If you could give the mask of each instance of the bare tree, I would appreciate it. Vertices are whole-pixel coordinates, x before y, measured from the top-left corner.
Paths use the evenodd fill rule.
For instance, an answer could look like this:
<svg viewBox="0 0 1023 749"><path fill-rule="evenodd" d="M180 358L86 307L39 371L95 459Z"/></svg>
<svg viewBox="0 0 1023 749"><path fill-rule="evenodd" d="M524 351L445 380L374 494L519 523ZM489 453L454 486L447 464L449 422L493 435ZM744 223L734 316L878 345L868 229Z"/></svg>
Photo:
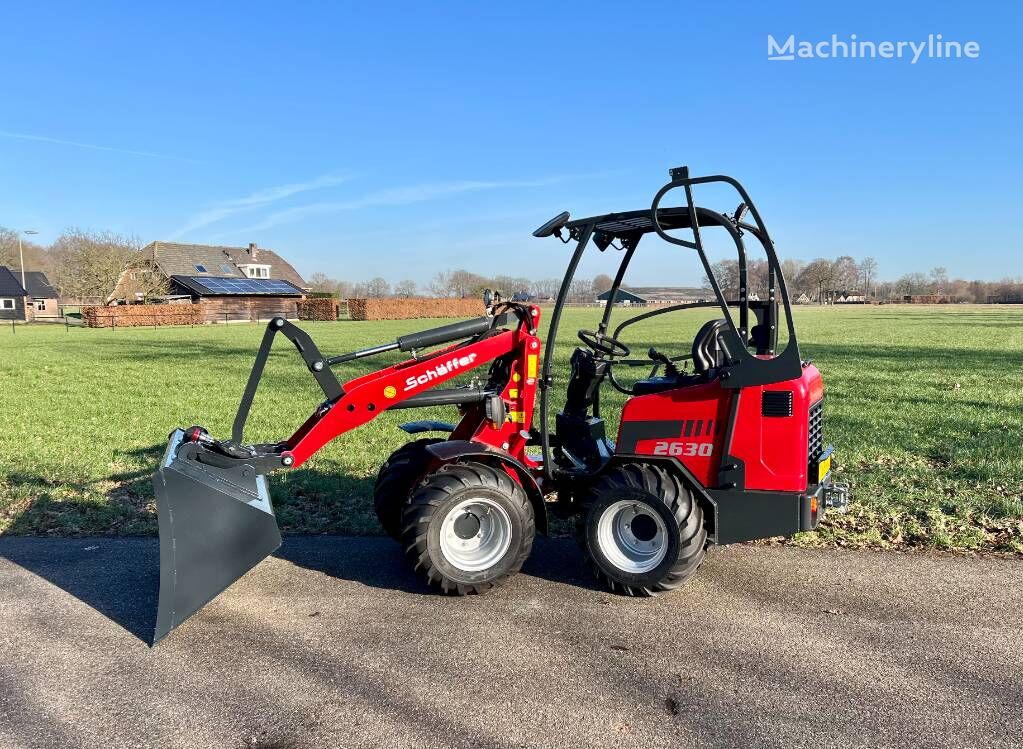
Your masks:
<svg viewBox="0 0 1023 749"><path fill-rule="evenodd" d="M928 278L924 273L914 272L903 276L895 282L896 291L902 294L907 295L924 294L929 291L929 283Z"/></svg>
<svg viewBox="0 0 1023 749"><path fill-rule="evenodd" d="M448 273L448 280L449 296L463 297L468 297L479 296L485 288L493 286L490 280L477 274L462 269L458 269Z"/></svg>
<svg viewBox="0 0 1023 749"><path fill-rule="evenodd" d="M598 296L603 293L610 290L613 284L613 280L608 274L599 274L592 280L592 289L594 296Z"/></svg>
<svg viewBox="0 0 1023 749"><path fill-rule="evenodd" d="M121 236L110 232L94 232L78 229L66 229L54 243L51 249L54 267L52 282L62 295L81 299L104 300L111 296L121 281L125 281L130 293L117 295L135 299L135 287L141 288L146 296L156 291L156 280L154 272L142 255L140 243L137 238ZM134 270L138 276L133 280L130 275Z"/></svg>
<svg viewBox="0 0 1023 749"><path fill-rule="evenodd" d="M431 297L447 297L450 293L450 286L447 272L439 271L428 283L426 288Z"/></svg>
<svg viewBox="0 0 1023 749"><path fill-rule="evenodd" d="M410 279L405 279L394 286L394 295L398 297L405 298L416 296L417 292L417 285L415 281Z"/></svg>
<svg viewBox="0 0 1023 749"><path fill-rule="evenodd" d="M332 278L321 272L315 272L307 279L310 289L315 292L328 293L336 294L339 290L339 282Z"/></svg>
<svg viewBox="0 0 1023 749"><path fill-rule="evenodd" d="M737 298L739 290L739 265L737 260L724 259L712 264L711 269L713 275L723 295L727 298L732 299ZM709 278L707 279L707 286L711 286Z"/></svg>
<svg viewBox="0 0 1023 749"><path fill-rule="evenodd" d="M510 299L517 293L522 292L526 292L530 289L531 283L529 279L521 277L513 277L506 275L497 275L492 279L491 286L493 290L500 291L505 299Z"/></svg>
<svg viewBox="0 0 1023 749"><path fill-rule="evenodd" d="M51 271L48 253L44 247L28 240L25 236L21 236L21 252L19 252L19 232L5 227L0 227L0 265L6 266L20 278L21 264L21 257L24 256L25 270L41 270L47 272Z"/></svg>
<svg viewBox="0 0 1023 749"><path fill-rule="evenodd" d="M835 292L846 292L855 290L859 282L860 273L858 263L850 256L844 255L837 258L832 264L832 286L831 290Z"/></svg>
<svg viewBox="0 0 1023 749"><path fill-rule="evenodd" d="M826 302L828 295L833 289L834 275L834 267L833 262L823 258L817 258L804 268L799 277L799 284L807 290L812 292L812 296L820 303Z"/></svg>
<svg viewBox="0 0 1023 749"><path fill-rule="evenodd" d="M872 257L865 257L859 264L859 273L862 280L864 293L869 297L871 294L871 283L874 278L877 271L878 265L877 261Z"/></svg>
<svg viewBox="0 0 1023 749"><path fill-rule="evenodd" d="M128 258L113 293L111 297L115 296L130 301L139 301L143 303L148 303L155 297L169 293L170 289L169 279L147 258L142 256L141 252L135 252Z"/></svg>
<svg viewBox="0 0 1023 749"><path fill-rule="evenodd" d="M595 302L592 286L592 281L581 278L574 278L570 285L568 295L568 300L576 303Z"/></svg>
<svg viewBox="0 0 1023 749"><path fill-rule="evenodd" d="M383 277L375 277L366 283L366 295L372 298L380 298L388 296L390 292L390 285Z"/></svg>
<svg viewBox="0 0 1023 749"><path fill-rule="evenodd" d="M547 300L555 297L560 290L561 280L557 278L548 278L535 281L531 284L530 289L533 296L540 300Z"/></svg>

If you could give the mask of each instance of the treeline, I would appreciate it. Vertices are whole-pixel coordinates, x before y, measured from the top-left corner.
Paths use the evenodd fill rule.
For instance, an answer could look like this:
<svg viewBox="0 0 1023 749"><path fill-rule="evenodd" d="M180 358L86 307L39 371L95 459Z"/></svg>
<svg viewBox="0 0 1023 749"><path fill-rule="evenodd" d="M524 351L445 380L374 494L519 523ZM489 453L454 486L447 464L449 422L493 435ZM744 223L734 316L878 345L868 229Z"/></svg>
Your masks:
<svg viewBox="0 0 1023 749"><path fill-rule="evenodd" d="M861 298L865 301L894 302L912 298L928 298L932 301L982 303L996 302L1009 303L1023 302L1023 279L1005 279L998 281L983 281L950 278L945 267L935 267L927 273L913 271L894 280L883 280L878 277L879 262L870 256L859 260L845 254L835 259L819 258L809 262L789 259L782 262L782 269L791 299L797 299L804 296L812 302L828 304L843 298ZM727 296L736 297L739 287L738 262L726 259L712 265L714 274ZM750 261L747 271L748 292L763 297L768 291L767 261Z"/></svg>
<svg viewBox="0 0 1023 749"><path fill-rule="evenodd" d="M945 268L937 267L927 273L913 272L894 280L883 280L878 277L879 263L872 257L858 259L845 255L834 259L818 258L808 262L791 259L782 262L782 269L791 299L827 304L851 297L860 301L897 302L909 297L926 301L986 303L991 302L1014 303L1023 302L1023 280L980 281L950 278ZM539 300L552 300L560 290L561 278L532 279L504 275L488 276L461 269L437 273L430 281L422 284L410 278L393 285L379 277L366 282L350 282L333 279L321 273L315 273L308 280L314 291L335 293L341 297L464 297L480 295L484 289L500 291L507 299L520 292ZM604 273L593 278L574 279L569 292L569 302L593 302L597 296L612 287L612 279ZM739 290L739 268L736 260L723 260L711 265L714 274L726 297L737 298ZM747 287L750 294L765 299L768 291L768 267L766 261L749 261L747 269Z"/></svg>
<svg viewBox="0 0 1023 749"><path fill-rule="evenodd" d="M462 269L437 273L430 281L421 284L413 279L407 279L391 285L385 278L377 277L365 282L353 282L334 279L322 273L314 273L307 280L313 291L331 293L343 298L379 298L391 296L402 298L418 296L457 298L480 296L485 289L500 292L507 300L519 293L540 300L554 299L560 289L561 279L552 277L536 280L505 275L486 276ZM609 276L602 274L590 279L574 279L569 291L569 300L577 302L593 302L596 296L611 288L612 280Z"/></svg>
<svg viewBox="0 0 1023 749"><path fill-rule="evenodd" d="M141 251L142 245L138 238L107 232L98 232L72 228L67 229L48 247L29 240L28 236L22 235L19 248L19 233L0 226L0 265L6 266L16 273L21 269L21 255L27 270L43 271L63 298L102 303L109 297L125 271L130 271L122 283L122 289L133 297L138 293L143 299L166 292L166 280L149 270L149 264L142 262Z"/></svg>
<svg viewBox="0 0 1023 749"><path fill-rule="evenodd" d="M31 236L0 226L0 264L20 271L22 253L27 270L42 270L64 298L103 302L121 281L119 292L130 298L146 298L166 293L167 280L154 273L141 256L142 243L134 236L69 228L47 247L30 240ZM879 263L872 256L859 259L846 255L833 259L819 258L806 262L790 259L781 262L791 299L827 304L849 296L867 301L892 302L911 298L943 302L1004 303L1023 303L1023 278L986 281L950 278L945 267L936 267L927 272L910 272L892 281L879 278ZM427 281L406 278L394 284L381 276L365 281L338 280L316 272L306 279L314 291L334 293L343 298L367 298L428 296L435 297L467 297L480 295L485 288L501 292L508 299L519 293L541 301L555 298L561 286L560 277L535 279L506 275L484 275L462 269L440 272ZM568 300L575 302L593 302L597 295L611 288L611 277L604 274L572 281ZM726 259L711 266L715 276L727 296L734 298L739 290L738 263ZM767 294L768 278L766 261L750 261L747 270L748 293L763 297Z"/></svg>

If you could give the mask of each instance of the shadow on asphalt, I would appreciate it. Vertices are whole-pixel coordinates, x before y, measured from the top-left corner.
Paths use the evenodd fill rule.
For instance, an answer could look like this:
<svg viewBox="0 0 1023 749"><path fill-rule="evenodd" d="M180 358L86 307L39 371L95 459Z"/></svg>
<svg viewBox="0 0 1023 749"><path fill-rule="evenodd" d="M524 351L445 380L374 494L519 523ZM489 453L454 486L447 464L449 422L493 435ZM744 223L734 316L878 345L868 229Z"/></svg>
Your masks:
<svg viewBox="0 0 1023 749"><path fill-rule="evenodd" d="M151 644L155 626L159 587L159 551L157 539L126 539L92 538L63 540L23 537L2 537L0 541L0 555L60 588L124 628L147 644Z"/></svg>
<svg viewBox="0 0 1023 749"><path fill-rule="evenodd" d="M157 538L115 538L53 539L8 536L0 538L0 556L18 565L58 587L125 629L147 645L152 644L159 593L159 547ZM389 539L373 537L290 536L273 556L303 568L370 587L416 595L438 595L412 572L398 545ZM538 538L521 573L557 583L596 590L595 581L586 573L579 550L571 540Z"/></svg>

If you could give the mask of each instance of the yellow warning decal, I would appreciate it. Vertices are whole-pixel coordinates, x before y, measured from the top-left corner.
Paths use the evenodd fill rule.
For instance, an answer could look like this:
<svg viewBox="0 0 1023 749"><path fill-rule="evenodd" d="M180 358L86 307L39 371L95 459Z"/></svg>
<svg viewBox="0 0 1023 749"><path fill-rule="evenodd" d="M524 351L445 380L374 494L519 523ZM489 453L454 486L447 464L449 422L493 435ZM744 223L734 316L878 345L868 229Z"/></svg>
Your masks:
<svg viewBox="0 0 1023 749"><path fill-rule="evenodd" d="M538 358L536 354L531 354L527 356L527 376L530 378L535 378L537 374L537 364Z"/></svg>
<svg viewBox="0 0 1023 749"><path fill-rule="evenodd" d="M515 423L525 423L525 413L522 411L509 411L508 414L508 421Z"/></svg>
<svg viewBox="0 0 1023 749"><path fill-rule="evenodd" d="M390 385L385 387L383 393L386 399L392 399L396 396L397 392L395 387Z"/></svg>
<svg viewBox="0 0 1023 749"><path fill-rule="evenodd" d="M519 390L516 388L511 388L513 389L509 389L508 393L509 397L513 399L517 399L519 396Z"/></svg>

